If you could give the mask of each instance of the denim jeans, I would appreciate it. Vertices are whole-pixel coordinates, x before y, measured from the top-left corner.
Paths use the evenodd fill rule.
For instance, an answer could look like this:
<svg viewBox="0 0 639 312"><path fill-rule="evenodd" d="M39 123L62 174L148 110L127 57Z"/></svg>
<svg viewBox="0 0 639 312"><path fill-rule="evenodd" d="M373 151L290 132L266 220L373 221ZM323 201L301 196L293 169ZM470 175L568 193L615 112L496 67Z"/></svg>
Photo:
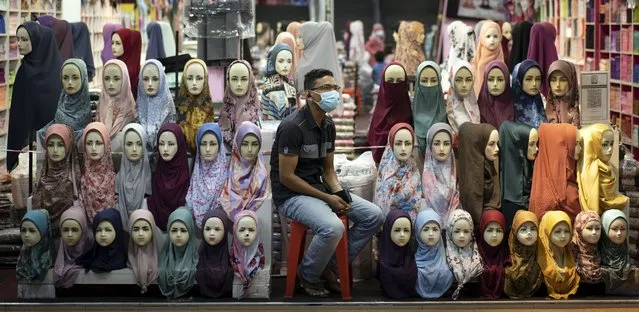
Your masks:
<svg viewBox="0 0 639 312"><path fill-rule="evenodd" d="M333 257L336 248L345 230L342 222L326 202L310 196L301 195L290 198L278 208L280 213L309 227L315 234L306 252L300 268L300 273L307 282L314 283L320 282L320 276ZM347 214L348 218L353 224L348 233L349 260L351 263L365 245L380 228L383 222L382 210L378 206L351 193L352 198L351 209Z"/></svg>

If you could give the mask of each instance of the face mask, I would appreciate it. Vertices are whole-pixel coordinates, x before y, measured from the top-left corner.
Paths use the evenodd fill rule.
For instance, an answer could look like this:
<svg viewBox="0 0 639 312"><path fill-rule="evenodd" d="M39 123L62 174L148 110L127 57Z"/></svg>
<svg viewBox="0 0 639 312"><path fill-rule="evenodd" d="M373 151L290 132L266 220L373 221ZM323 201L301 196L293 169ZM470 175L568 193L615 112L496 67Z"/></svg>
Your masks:
<svg viewBox="0 0 639 312"><path fill-rule="evenodd" d="M335 91L336 90L332 90L327 92L321 93L319 93L321 97L321 101L318 104L322 110L326 112L327 113L329 113L336 109L337 106L339 102L340 96L339 92Z"/></svg>

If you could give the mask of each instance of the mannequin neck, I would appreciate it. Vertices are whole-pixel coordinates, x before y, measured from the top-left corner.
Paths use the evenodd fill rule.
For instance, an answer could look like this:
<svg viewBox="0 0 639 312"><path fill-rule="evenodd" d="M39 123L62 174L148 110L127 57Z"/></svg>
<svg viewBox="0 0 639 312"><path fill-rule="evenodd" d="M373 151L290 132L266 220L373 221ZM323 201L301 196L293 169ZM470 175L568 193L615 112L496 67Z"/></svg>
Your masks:
<svg viewBox="0 0 639 312"><path fill-rule="evenodd" d="M553 252L553 257L557 265L561 268L565 268L566 266L566 254L564 248L560 248L552 243L551 248Z"/></svg>

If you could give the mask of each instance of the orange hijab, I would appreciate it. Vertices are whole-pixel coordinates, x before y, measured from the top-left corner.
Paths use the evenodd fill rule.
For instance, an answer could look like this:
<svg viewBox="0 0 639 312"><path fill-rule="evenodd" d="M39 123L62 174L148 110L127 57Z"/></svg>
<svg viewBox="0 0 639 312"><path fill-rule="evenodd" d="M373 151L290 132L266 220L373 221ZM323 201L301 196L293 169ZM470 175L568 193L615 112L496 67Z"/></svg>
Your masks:
<svg viewBox="0 0 639 312"><path fill-rule="evenodd" d="M486 21L481 27L479 42L477 48L477 53L474 58L472 63L474 71L474 78L475 76L474 86L475 94L479 94L484 80L484 74L487 64L495 60L504 61L503 51L501 48L501 43L502 35L500 26L496 22L490 21ZM496 41L496 47L494 50L490 50L487 46L486 37L487 32L492 29L496 29L499 35Z"/></svg>

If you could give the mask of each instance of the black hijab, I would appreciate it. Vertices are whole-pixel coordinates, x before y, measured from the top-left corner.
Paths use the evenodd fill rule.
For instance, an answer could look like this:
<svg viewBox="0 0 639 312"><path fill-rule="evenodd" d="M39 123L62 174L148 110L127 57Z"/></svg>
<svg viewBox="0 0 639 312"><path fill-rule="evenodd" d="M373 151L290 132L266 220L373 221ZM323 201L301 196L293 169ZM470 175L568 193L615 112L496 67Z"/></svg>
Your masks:
<svg viewBox="0 0 639 312"><path fill-rule="evenodd" d="M219 208L208 212L203 216L201 234L205 226L206 221L211 218L219 218L222 222L224 226L224 238L216 245L211 247L203 238L199 251L199 260L197 265L196 278L199 285L200 291L205 296L213 298L228 297L232 296L232 290L234 277L234 273L230 263L228 243L228 233L232 232L233 224L223 209Z"/></svg>
<svg viewBox="0 0 639 312"><path fill-rule="evenodd" d="M511 73L513 72L515 65L521 62L527 58L531 31L533 23L526 21L516 23L513 27L512 34L512 47L509 58L508 66Z"/></svg>
<svg viewBox="0 0 639 312"><path fill-rule="evenodd" d="M396 299L402 299L410 297L416 293L417 269L414 253L408 244L402 247L395 244L391 239L391 235L394 222L400 218L406 218L411 221L409 212L402 210L391 210L386 217L382 232L382 238L380 246L380 255L378 267L378 276L382 290L389 298Z"/></svg>
<svg viewBox="0 0 639 312"><path fill-rule="evenodd" d="M95 74L95 69L93 57L89 31L87 25L83 22L70 23L72 31L73 37L74 56L84 61L87 67L88 81L91 82Z"/></svg>
<svg viewBox="0 0 639 312"><path fill-rule="evenodd" d="M97 239L94 243L92 252L85 254L92 257L90 259L86 258L81 261L83 266L87 272L90 270L96 273L103 273L126 268L128 259L125 236L119 211L114 208L107 208L97 213L93 223L93 232L97 237L97 228L101 221L107 221L111 223L115 229L116 235L115 239L109 246L103 247L98 244Z"/></svg>

